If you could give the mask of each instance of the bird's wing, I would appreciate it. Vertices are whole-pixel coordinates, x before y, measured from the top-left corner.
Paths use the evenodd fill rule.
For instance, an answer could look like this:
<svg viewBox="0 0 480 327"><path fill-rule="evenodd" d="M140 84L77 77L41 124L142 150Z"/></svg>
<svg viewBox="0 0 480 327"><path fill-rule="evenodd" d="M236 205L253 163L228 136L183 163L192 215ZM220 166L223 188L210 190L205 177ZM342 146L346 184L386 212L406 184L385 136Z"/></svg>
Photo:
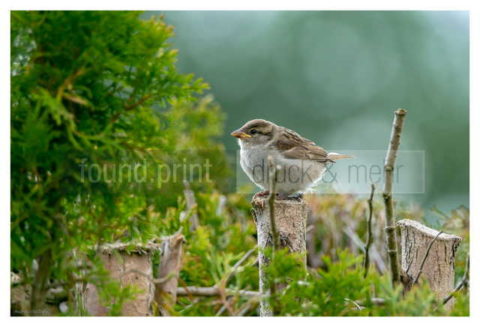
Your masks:
<svg viewBox="0 0 480 327"><path fill-rule="evenodd" d="M293 159L308 160L312 160L320 162L328 162L334 161L329 158L326 150L321 147L316 145L313 141L304 138L295 132L291 130L284 128L281 132L279 137L275 144L276 148L287 158Z"/></svg>

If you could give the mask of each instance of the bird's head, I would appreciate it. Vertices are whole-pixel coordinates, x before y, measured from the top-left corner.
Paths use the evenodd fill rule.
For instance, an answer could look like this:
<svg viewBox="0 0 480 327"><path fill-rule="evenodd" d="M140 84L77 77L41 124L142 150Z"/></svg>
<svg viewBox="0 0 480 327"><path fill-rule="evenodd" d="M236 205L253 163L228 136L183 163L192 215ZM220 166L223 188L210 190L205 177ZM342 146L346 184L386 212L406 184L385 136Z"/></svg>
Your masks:
<svg viewBox="0 0 480 327"><path fill-rule="evenodd" d="M252 145L258 145L265 144L270 141L273 137L276 130L276 125L271 122L261 119L255 119L250 121L245 124L240 128L232 132L231 135L239 139L240 142L245 144Z"/></svg>

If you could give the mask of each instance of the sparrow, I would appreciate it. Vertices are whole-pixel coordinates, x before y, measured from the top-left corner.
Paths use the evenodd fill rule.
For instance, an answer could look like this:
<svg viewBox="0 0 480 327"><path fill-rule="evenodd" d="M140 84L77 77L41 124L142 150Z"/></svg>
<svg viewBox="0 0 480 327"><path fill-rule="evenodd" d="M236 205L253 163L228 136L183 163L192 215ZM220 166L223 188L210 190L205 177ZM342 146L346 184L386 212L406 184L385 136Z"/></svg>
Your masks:
<svg viewBox="0 0 480 327"><path fill-rule="evenodd" d="M351 156L326 151L312 141L301 136L296 132L263 119L254 119L246 123L240 128L230 134L237 138L240 148L240 165L251 181L263 190L256 195L266 196L270 192L272 176L272 163L276 168L276 175L275 190L281 198L297 197L319 181L324 173L328 163L334 163L337 159L351 158Z"/></svg>

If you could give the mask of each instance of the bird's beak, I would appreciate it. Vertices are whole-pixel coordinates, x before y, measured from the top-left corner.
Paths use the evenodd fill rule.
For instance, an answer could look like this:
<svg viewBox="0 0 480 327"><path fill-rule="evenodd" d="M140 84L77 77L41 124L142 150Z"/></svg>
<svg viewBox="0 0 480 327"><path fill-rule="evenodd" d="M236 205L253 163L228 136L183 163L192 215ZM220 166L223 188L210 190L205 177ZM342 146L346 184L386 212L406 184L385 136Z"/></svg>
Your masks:
<svg viewBox="0 0 480 327"><path fill-rule="evenodd" d="M232 131L231 135L237 138L242 139L247 138L251 138L252 136L246 133L239 130L237 130L233 132Z"/></svg>

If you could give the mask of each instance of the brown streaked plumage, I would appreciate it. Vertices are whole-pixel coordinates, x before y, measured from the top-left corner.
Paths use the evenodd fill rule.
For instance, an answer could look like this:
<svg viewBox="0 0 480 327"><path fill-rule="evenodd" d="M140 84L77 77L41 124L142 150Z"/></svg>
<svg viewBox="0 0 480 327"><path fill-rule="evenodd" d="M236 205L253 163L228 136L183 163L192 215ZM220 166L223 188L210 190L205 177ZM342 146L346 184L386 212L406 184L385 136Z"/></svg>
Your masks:
<svg viewBox="0 0 480 327"><path fill-rule="evenodd" d="M268 176L268 167L265 162L270 155L286 177L281 181L277 181L277 188L280 193L290 194L303 191L318 181L324 172L326 163L339 159L352 157L335 153L330 153L310 140L303 137L291 130L262 119L255 119L248 122L230 135L238 138L241 149L240 154L240 162L243 169L253 182L263 189L268 191L269 183L264 176ZM306 172L311 173L308 179L302 180Z"/></svg>
<svg viewBox="0 0 480 327"><path fill-rule="evenodd" d="M321 147L316 145L313 141L302 137L294 131L284 128L282 133L280 134L279 138L275 144L276 148L287 158L293 159L312 160L323 162L330 162L334 161L328 158L328 152Z"/></svg>

